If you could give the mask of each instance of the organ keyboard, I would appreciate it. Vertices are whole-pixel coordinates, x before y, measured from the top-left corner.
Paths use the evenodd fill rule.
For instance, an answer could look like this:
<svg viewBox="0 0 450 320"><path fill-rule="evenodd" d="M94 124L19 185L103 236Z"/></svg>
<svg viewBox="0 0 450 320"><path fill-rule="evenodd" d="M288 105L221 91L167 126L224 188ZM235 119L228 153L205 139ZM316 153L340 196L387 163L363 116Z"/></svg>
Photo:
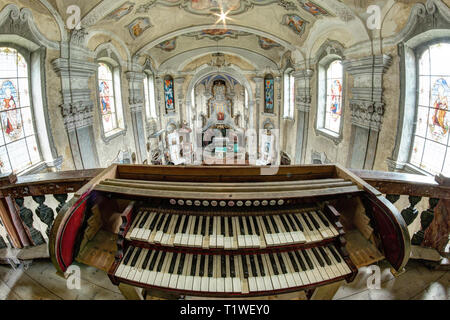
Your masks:
<svg viewBox="0 0 450 320"><path fill-rule="evenodd" d="M182 296L242 297L263 296L313 289L343 280L352 282L360 265L355 265L350 256L355 254L368 264L386 258L396 270L403 268L409 256L409 238L404 221L393 206L376 190L341 167L335 166L281 167L276 175L262 175L259 167L151 167L116 165L106 170L79 191L58 216L52 229L50 251L56 269L63 272L76 260L99 268L107 272L112 282L118 285L124 284L158 292L167 292ZM353 248L359 248L357 252L348 252L346 248L347 239L351 239Z"/></svg>

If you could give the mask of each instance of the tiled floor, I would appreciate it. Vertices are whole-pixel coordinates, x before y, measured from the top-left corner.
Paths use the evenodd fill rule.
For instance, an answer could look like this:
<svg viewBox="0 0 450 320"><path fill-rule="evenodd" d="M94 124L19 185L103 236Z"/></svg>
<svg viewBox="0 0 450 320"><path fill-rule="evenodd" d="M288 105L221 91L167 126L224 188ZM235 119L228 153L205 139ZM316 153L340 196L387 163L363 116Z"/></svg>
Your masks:
<svg viewBox="0 0 450 320"><path fill-rule="evenodd" d="M8 266L0 265L0 300L43 299L86 300L103 299L112 300L121 300L123 297L117 287L112 284L105 273L94 268L81 266L81 285L79 290L68 290L66 280L58 276L50 261L46 260L35 261L27 267L14 270ZM430 299L434 300L443 299L450 300L450 271L431 271L416 261L410 261L404 273L395 278L391 273L386 263L380 263L381 277L381 289L367 289L367 280L374 273L365 268L361 269L354 282L341 287L337 293L334 299L347 300L376 299L415 299L419 300Z"/></svg>

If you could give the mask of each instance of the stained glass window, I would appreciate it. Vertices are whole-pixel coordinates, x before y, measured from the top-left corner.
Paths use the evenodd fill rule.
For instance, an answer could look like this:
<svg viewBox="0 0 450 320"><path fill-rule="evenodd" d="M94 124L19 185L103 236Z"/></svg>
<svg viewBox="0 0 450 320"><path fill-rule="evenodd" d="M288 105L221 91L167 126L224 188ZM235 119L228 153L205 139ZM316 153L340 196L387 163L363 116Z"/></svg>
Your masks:
<svg viewBox="0 0 450 320"><path fill-rule="evenodd" d="M334 60L329 66L326 72L326 100L325 119L324 128L336 133L340 133L340 126L342 111L342 95L343 71L342 62L339 60Z"/></svg>
<svg viewBox="0 0 450 320"><path fill-rule="evenodd" d="M99 63L98 70L99 95L103 126L104 132L108 133L118 128L118 126L114 90L114 85L113 74L110 66L104 63Z"/></svg>
<svg viewBox="0 0 450 320"><path fill-rule="evenodd" d="M167 113L175 112L174 93L174 82L172 77L169 76L165 78L164 83L165 102L166 112Z"/></svg>
<svg viewBox="0 0 450 320"><path fill-rule="evenodd" d="M265 78L265 103L264 112L267 113L274 113L274 80L272 75L267 75Z"/></svg>
<svg viewBox="0 0 450 320"><path fill-rule="evenodd" d="M410 160L412 164L430 173L435 174L444 173L442 174L450 176L450 151L449 132L450 118L449 111L450 89L450 63L449 59L450 53L450 43L440 43L429 46L422 54L419 59L418 72L418 95L417 118L413 146Z"/></svg>
<svg viewBox="0 0 450 320"><path fill-rule="evenodd" d="M33 117L31 106L29 86L29 71L27 62L23 56L16 50L12 48L2 47L0 49L0 119L2 132L0 135L0 170L2 174L14 172L19 172L41 161L41 157L35 132Z"/></svg>
<svg viewBox="0 0 450 320"><path fill-rule="evenodd" d="M155 99L154 85L153 76L151 75L147 75L144 79L144 87L145 103L147 119L156 118L157 116L156 112Z"/></svg>

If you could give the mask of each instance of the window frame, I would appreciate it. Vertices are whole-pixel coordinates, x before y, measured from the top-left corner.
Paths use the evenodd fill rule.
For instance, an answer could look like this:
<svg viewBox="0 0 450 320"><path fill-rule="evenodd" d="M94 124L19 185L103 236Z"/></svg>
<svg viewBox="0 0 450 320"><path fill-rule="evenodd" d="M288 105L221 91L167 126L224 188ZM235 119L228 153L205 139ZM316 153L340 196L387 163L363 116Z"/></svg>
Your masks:
<svg viewBox="0 0 450 320"><path fill-rule="evenodd" d="M412 129L411 134L409 140L409 150L407 158L407 170L417 173L430 176L436 175L412 163L411 159L412 157L414 146L414 142L416 135L418 117L420 89L420 60L422 56L431 46L442 43L450 44L450 37L437 37L437 38L424 42L414 48L413 48L415 71L415 82L415 94L414 113ZM446 152L442 166L444 166L447 157L450 157ZM426 139L425 137L424 148L423 152L425 152ZM447 151L450 146L450 144L446 146ZM428 118L427 121L427 126L426 130L428 130ZM430 93L432 88L430 87ZM422 161L423 159L423 154L422 155ZM447 143L450 141L448 139Z"/></svg>
<svg viewBox="0 0 450 320"><path fill-rule="evenodd" d="M103 124L103 119L102 108L100 104L99 81L99 72L97 67L95 74L96 88L96 96L97 102L96 102L98 117L100 124L100 131L103 141L108 144L112 140L127 133L127 125L124 108L122 90L122 73L121 66L117 58L110 57L114 54L109 55L101 55L97 56L95 63L99 66L100 63L106 64L110 68L112 75L113 88L115 104L115 111L117 126L118 127L106 133Z"/></svg>
<svg viewBox="0 0 450 320"><path fill-rule="evenodd" d="M145 113L147 121L148 123L152 120L156 120L158 117L158 112L156 104L156 95L155 78L153 72L152 72L148 70L144 70L144 74L145 76L143 81L144 89L144 99ZM153 98L150 91L150 79L152 79L153 87ZM154 114L154 116L152 116L152 105L151 101L153 100ZM148 103L149 105L147 107L147 103L146 94L148 97ZM147 81L147 87L149 88L146 88L145 81Z"/></svg>
<svg viewBox="0 0 450 320"><path fill-rule="evenodd" d="M32 57L33 52L21 46L14 43L6 42L0 42L0 47L5 47L13 49L24 58L27 64L27 77L29 93L30 105L30 110L32 115L32 119L34 131L34 135L38 149L40 159L39 161L24 168L19 171L14 172L11 163L10 158L8 153L8 158L12 171L17 175L32 174L30 173L38 172L47 167L42 150L41 138L38 131L38 127L36 119L37 117L34 106L34 89L32 85L32 62L33 64ZM27 148L28 156L30 156L27 143ZM42 66L39 67L42 73ZM39 63L42 63L42 59L40 59ZM22 138L21 140L26 140L26 138ZM46 102L42 101L43 105ZM0 128L3 128L2 124ZM47 126L47 123L44 124Z"/></svg>
<svg viewBox="0 0 450 320"><path fill-rule="evenodd" d="M295 77L292 75L295 71L293 67L287 66L283 73L283 86L284 90L283 95L284 95L283 112L283 119L288 120L294 120L295 114L295 98L296 100L295 91ZM290 84L287 89L286 84ZM293 85L293 88L290 86Z"/></svg>
<svg viewBox="0 0 450 320"><path fill-rule="evenodd" d="M317 65L318 74L317 77L317 97L316 123L315 127L316 133L334 141L336 145L343 141L343 133L345 109L345 105L346 101L345 97L346 93L346 71L343 56L333 53L325 54L319 58ZM328 83L328 71L331 65L336 61L340 61L342 68L342 94L341 109L342 107L340 118L339 132L335 132L325 127L326 115L327 101L328 91L327 93Z"/></svg>

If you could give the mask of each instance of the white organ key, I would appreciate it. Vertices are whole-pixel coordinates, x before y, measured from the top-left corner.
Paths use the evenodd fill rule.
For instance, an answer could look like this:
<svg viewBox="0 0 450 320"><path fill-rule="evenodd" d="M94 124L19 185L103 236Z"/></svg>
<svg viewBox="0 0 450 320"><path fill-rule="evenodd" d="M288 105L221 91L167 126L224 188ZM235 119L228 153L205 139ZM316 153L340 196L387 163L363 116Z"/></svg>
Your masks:
<svg viewBox="0 0 450 320"><path fill-rule="evenodd" d="M278 272L278 278L280 282L281 288L285 289L288 288L289 288L289 286L286 275L284 274L282 269L281 266L281 261L279 261L278 256L277 254L273 254L274 259L277 266Z"/></svg>
<svg viewBox="0 0 450 320"><path fill-rule="evenodd" d="M217 261L217 257L215 254L213 257L213 273L212 277L209 278L209 292L217 292L217 267L216 269Z"/></svg>
<svg viewBox="0 0 450 320"><path fill-rule="evenodd" d="M292 214L290 214L288 215L290 219L294 224L297 228L297 230L298 231L294 232L298 238L299 239L299 243L303 243L307 242L307 241L303 232L299 225L298 226L297 222ZM302 226L303 228L303 225Z"/></svg>
<svg viewBox="0 0 450 320"><path fill-rule="evenodd" d="M194 255L192 254L189 255L188 265L187 274L185 282L185 290L190 291L192 291L193 287L194 276L191 274L192 264L193 266Z"/></svg>
<svg viewBox="0 0 450 320"><path fill-rule="evenodd" d="M328 247L324 247L324 249L330 259L332 263L332 267L334 271L337 276L341 276L346 274L343 267L340 265Z"/></svg>
<svg viewBox="0 0 450 320"><path fill-rule="evenodd" d="M169 231L174 219L173 220L174 216L170 214L167 221L166 222L162 227L163 231L163 235L161 240L161 244L163 245L167 245L169 244L170 236ZM169 224L169 225L166 231L167 232L164 232L165 228L165 226L168 222Z"/></svg>
<svg viewBox="0 0 450 320"><path fill-rule="evenodd" d="M213 231L211 235L210 236L210 247L213 248L217 248L217 216L210 217L213 219Z"/></svg>
<svg viewBox="0 0 450 320"><path fill-rule="evenodd" d="M128 240L131 240L131 234L135 228L135 227L140 219L141 215L142 215L142 211L139 211L136 215L136 217L134 218L131 226L127 233L125 238Z"/></svg>
<svg viewBox="0 0 450 320"><path fill-rule="evenodd" d="M141 222L145 217L145 212L139 212L137 219L137 220L136 224L131 233L130 236L131 239L136 240L136 236L140 230L139 226Z"/></svg>
<svg viewBox="0 0 450 320"><path fill-rule="evenodd" d="M209 285L208 270L208 266L209 256L207 255L205 255L203 267L203 275L201 278L201 291L204 292L209 292Z"/></svg>
<svg viewBox="0 0 450 320"><path fill-rule="evenodd" d="M145 251L141 248L138 248L136 253L132 260L131 267L129 272L126 277L126 279L133 281L134 280L134 276L136 273L137 267L140 260L142 256L142 252Z"/></svg>
<svg viewBox="0 0 450 320"><path fill-rule="evenodd" d="M247 220L245 216L242 216L241 224L242 223L243 223L244 233L245 248L252 248L253 246L252 238L249 233L247 224Z"/></svg>
<svg viewBox="0 0 450 320"><path fill-rule="evenodd" d="M201 255L196 255L196 264L195 273L193 281L193 289L191 290L198 292L201 290L201 282L202 280L200 276L201 257Z"/></svg>
<svg viewBox="0 0 450 320"><path fill-rule="evenodd" d="M295 270L293 263L295 261L293 258L292 252L287 252L289 253L283 253L284 258L287 264L288 270L292 275L294 279L295 285L295 287L298 287L302 285L301 276L300 278L300 273ZM296 269L300 270L300 266L296 264L298 268Z"/></svg>
<svg viewBox="0 0 450 320"><path fill-rule="evenodd" d="M246 247L245 242L245 238L243 233L241 232L243 228L241 225L241 221L240 217L234 217L236 228L236 235L239 249L240 248L244 248Z"/></svg>
<svg viewBox="0 0 450 320"><path fill-rule="evenodd" d="M216 260L217 278L216 276L217 282L217 292L221 292L221 293L225 292L225 280L226 279L222 278L221 269L221 256L219 255L216 256Z"/></svg>
<svg viewBox="0 0 450 320"><path fill-rule="evenodd" d="M281 233L284 237L285 241L284 244L291 244L294 242L290 234L283 224L280 216L279 215L275 215L274 217L277 224Z"/></svg>
<svg viewBox="0 0 450 320"><path fill-rule="evenodd" d="M314 234L310 231L310 230L304 219L302 214L296 214L297 217L301 223L304 229L304 231L303 232L307 243L316 242Z"/></svg>
<svg viewBox="0 0 450 320"><path fill-rule="evenodd" d="M318 212L313 211L312 210L311 215L319 225L320 227L319 231L324 239L326 239L333 238L333 234L329 229L329 228L324 225L322 221L319 217L317 213Z"/></svg>
<svg viewBox="0 0 450 320"><path fill-rule="evenodd" d="M282 259L287 272L285 275L289 287L291 288L298 287L297 282L294 275L295 273L291 264L287 253L281 253L281 259Z"/></svg>
<svg viewBox="0 0 450 320"><path fill-rule="evenodd" d="M222 227L225 227L223 226L222 225L222 219L221 217L217 217L217 248L224 248L224 236L221 231L222 231Z"/></svg>
<svg viewBox="0 0 450 320"><path fill-rule="evenodd" d="M266 265L268 269L268 273L270 277L272 284L274 290L279 290L281 289L281 285L277 276L274 272L272 263L270 259L268 254L265 254L263 255L266 261Z"/></svg>
<svg viewBox="0 0 450 320"><path fill-rule="evenodd" d="M231 250L232 248L232 244L233 238L229 236L230 232L230 229L232 229L232 225L229 224L229 220L228 217L226 217L224 218L225 226L225 230L224 245L224 249L227 250Z"/></svg>
<svg viewBox="0 0 450 320"><path fill-rule="evenodd" d="M209 249L210 240L209 233L209 226L211 217L209 216L205 216L204 219L206 219L205 232L205 236L203 237L203 241L202 248L205 249Z"/></svg>
<svg viewBox="0 0 450 320"><path fill-rule="evenodd" d="M237 250L239 248L238 241L238 227L236 217L231 217L232 227L233 232L232 243L232 248L233 250Z"/></svg>
<svg viewBox="0 0 450 320"><path fill-rule="evenodd" d="M315 235L316 241L322 241L324 239L319 230L316 229L314 224L311 219L308 215L305 215L304 218L309 221L310 225L312 226L314 235Z"/></svg>
<svg viewBox="0 0 450 320"><path fill-rule="evenodd" d="M137 253L138 255L138 249L136 246L133 250L133 252L128 262L124 267L120 276L121 277L127 279L128 279L128 275L130 272L132 268L131 265L134 258Z"/></svg>
<svg viewBox="0 0 450 320"><path fill-rule="evenodd" d="M267 220L271 230L272 230L272 234L273 244L275 246L279 245L283 243L279 233L277 233L275 228L276 224L275 220L272 220L270 216L267 216ZM274 224L275 222L275 226Z"/></svg>
<svg viewBox="0 0 450 320"><path fill-rule="evenodd" d="M198 223L198 216L192 216L192 220L190 226L189 231L187 232L189 236L188 237L188 241L187 246L190 247L194 247L195 245L195 233L194 235L196 223Z"/></svg>
<svg viewBox="0 0 450 320"><path fill-rule="evenodd" d="M150 275L150 268L151 262L154 257L157 253L157 251L153 250L150 255L147 266L144 269L143 274L140 281L142 283L148 284L148 280Z"/></svg>
<svg viewBox="0 0 450 320"><path fill-rule="evenodd" d="M260 248L260 244L259 237L256 233L256 229L254 223L253 217L252 216L248 216L248 221L250 221L250 225L253 231L252 239L253 247L256 248Z"/></svg>
<svg viewBox="0 0 450 320"><path fill-rule="evenodd" d="M176 289L177 287L178 280L180 275L178 275L178 269L181 262L181 258L183 254L184 253L178 253L177 256L176 262L170 278L169 285L170 288Z"/></svg>
<svg viewBox="0 0 450 320"><path fill-rule="evenodd" d="M153 267L152 269L150 264L149 269L149 275L147 279L147 284L152 285L154 285L156 279L157 271L156 272L157 267L162 255L162 252L160 251L155 251L155 256L152 257L151 262L155 259L155 264L154 262Z"/></svg>
<svg viewBox="0 0 450 320"><path fill-rule="evenodd" d="M336 246L332 245L329 247L335 250L333 251L339 256L341 260L340 264L345 271L345 274L348 274L352 272L351 270L340 253L335 247Z"/></svg>
<svg viewBox="0 0 450 320"><path fill-rule="evenodd" d="M179 218L181 219L179 227L175 235L174 241L173 242L174 246L181 246L182 236L182 229L184 224L185 218L186 220L186 215L181 215Z"/></svg>
<svg viewBox="0 0 450 320"><path fill-rule="evenodd" d="M262 264L262 269L260 269L262 275L262 271L264 271L264 275L262 276L264 283L265 288L267 291L271 291L274 290L270 276L269 268L268 268L266 259L264 255L260 255L261 260Z"/></svg>
<svg viewBox="0 0 450 320"><path fill-rule="evenodd" d="M152 212L150 215L148 220L144 228L145 229L140 238L143 241L147 241L147 240L149 237L151 232L150 232L149 228L151 224L157 213L156 212Z"/></svg>
<svg viewBox="0 0 450 320"><path fill-rule="evenodd" d="M242 293L241 278L239 266L238 259L236 255L230 255L230 261L234 266L233 271L234 269L235 275L232 279L233 285L233 292L236 293Z"/></svg>
<svg viewBox="0 0 450 320"><path fill-rule="evenodd" d="M185 257L184 260L184 265L182 275L179 276L177 284L177 289L182 290L187 290L185 285L188 274L190 270L191 256L190 254L183 253Z"/></svg>
<svg viewBox="0 0 450 320"><path fill-rule="evenodd" d="M230 293L234 292L233 291L233 281L231 276L230 257L229 255L226 255L225 258L226 277L224 281L225 283L225 292Z"/></svg>
<svg viewBox="0 0 450 320"><path fill-rule="evenodd" d="M175 233L175 228L177 224L180 217L179 215L174 215L172 223L168 233L170 238L169 239L168 246L174 247Z"/></svg>
<svg viewBox="0 0 450 320"><path fill-rule="evenodd" d="M261 220L261 217L256 215L254 220L255 220L257 225L258 225L260 233L259 240L259 248L264 249L267 247L267 243L266 243L264 235L265 233L265 229Z"/></svg>
<svg viewBox="0 0 450 320"><path fill-rule="evenodd" d="M273 238L272 237L272 233L270 229L266 227L265 221L268 221L267 218L268 217L258 216L258 220L260 224L262 232L262 233L264 236L265 241L268 247L269 246L273 246L274 244Z"/></svg>
<svg viewBox="0 0 450 320"><path fill-rule="evenodd" d="M316 269L313 263L306 250L302 250L302 254L301 258L302 258L307 268L307 269L306 273L310 283L314 283L323 281L319 271ZM311 266L309 265L308 260L309 259Z"/></svg>
<svg viewBox="0 0 450 320"><path fill-rule="evenodd" d="M303 284L303 285L307 285L311 283L310 279L308 277L307 273L308 267L306 261L305 262L300 252L298 251L292 253L293 255L294 260L297 262L297 265L299 269L299 275ZM302 268L305 267L305 270Z"/></svg>
<svg viewBox="0 0 450 320"><path fill-rule="evenodd" d="M253 272L250 256L249 255L245 255L245 259L247 267L248 273L249 273L249 277L248 279L250 292L258 292L258 288L256 280L256 277Z"/></svg>
<svg viewBox="0 0 450 320"><path fill-rule="evenodd" d="M132 280L136 282L140 282L141 279L144 271L142 267L142 265L144 261L146 256L149 251L148 249L143 249L139 259L136 265L136 271L134 276Z"/></svg>
<svg viewBox="0 0 450 320"><path fill-rule="evenodd" d="M189 216L188 219L187 226L182 235L181 245L183 246L187 246L189 245L190 231L193 219L194 219L194 216Z"/></svg>
<svg viewBox="0 0 450 320"><path fill-rule="evenodd" d="M116 276L119 277L123 277L121 276L124 270L125 266L125 261L124 263L125 258L129 255L132 256L135 248L130 246L129 246L127 250L125 255L123 257L120 264L115 273ZM131 250L131 254L130 252ZM129 262L130 264L130 261Z"/></svg>
<svg viewBox="0 0 450 320"><path fill-rule="evenodd" d="M318 271L315 273L316 279L317 281L318 276L318 272L322 280L327 280L329 279L328 275L325 271L324 268L321 267L316 259L316 258L310 249L307 249L308 254L311 260L314 265L314 270Z"/></svg>
<svg viewBox="0 0 450 320"><path fill-rule="evenodd" d="M244 256L235 256L235 262L237 262L238 272L239 270L239 276L241 283L241 290L242 294L248 294L250 291L249 287L248 280L245 276L243 269L242 258Z"/></svg>
<svg viewBox="0 0 450 320"><path fill-rule="evenodd" d="M339 236L339 233L334 226L326 216L321 210L318 210L317 213L319 215L326 221L328 222L329 227L329 231L332 233L333 237Z"/></svg>
<svg viewBox="0 0 450 320"><path fill-rule="evenodd" d="M201 248L203 243L203 237L201 233L202 225L204 217L206 220L206 217L200 216L199 218L198 216L199 222L197 230L197 233L195 237L194 247L199 248Z"/></svg>
<svg viewBox="0 0 450 320"><path fill-rule="evenodd" d="M162 270L161 269L162 276L161 285L159 286L166 288L169 286L170 276L171 276L168 271L173 257L173 254L174 253L170 252L166 254L166 256L164 266Z"/></svg>
<svg viewBox="0 0 450 320"><path fill-rule="evenodd" d="M156 275L154 285L160 287L163 279L164 274L163 273L165 269L167 262L167 254L166 252L162 252L156 273ZM158 267L161 266L161 268Z"/></svg>
<svg viewBox="0 0 450 320"><path fill-rule="evenodd" d="M254 260L256 271L256 281L257 287L259 292L266 291L264 280L262 274L259 263L258 256L259 255L254 255Z"/></svg>

